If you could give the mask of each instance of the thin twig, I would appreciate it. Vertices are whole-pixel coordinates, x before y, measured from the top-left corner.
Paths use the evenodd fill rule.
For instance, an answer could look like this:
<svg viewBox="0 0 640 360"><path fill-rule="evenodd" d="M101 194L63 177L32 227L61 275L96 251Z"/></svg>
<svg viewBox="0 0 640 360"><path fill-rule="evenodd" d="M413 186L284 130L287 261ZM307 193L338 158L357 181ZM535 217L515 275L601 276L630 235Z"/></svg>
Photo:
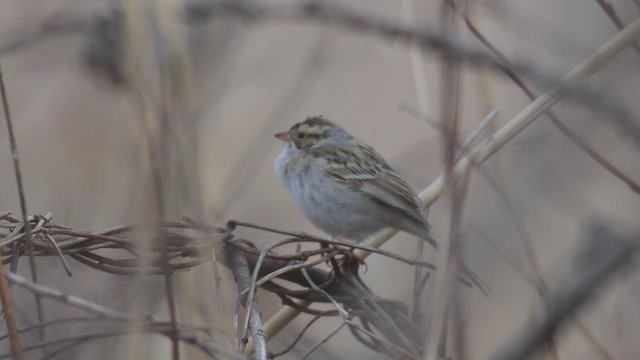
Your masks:
<svg viewBox="0 0 640 360"><path fill-rule="evenodd" d="M301 311L300 309L305 309L312 303L306 300L294 299L291 304L291 305L283 307L263 325L265 339L268 340L275 336L279 331L296 318ZM246 345L245 354L252 355L255 351L255 347L252 340Z"/></svg>
<svg viewBox="0 0 640 360"><path fill-rule="evenodd" d="M244 286L244 279L242 279L243 285L242 283L243 289L248 288L247 300L245 305L246 309L242 329L241 329L243 336L246 336L249 329L249 322L252 313L257 311L253 305L258 303L254 299L256 290L258 273L260 273L260 269L267 253L278 247L291 242L291 239L285 239L269 245L262 249L254 268L250 278L250 282ZM240 265L244 266L246 262L246 259L242 253L242 258L245 262ZM262 338L259 340L264 341L264 335L261 334ZM265 344L264 353L266 357L266 346ZM258 348L258 355L262 355ZM260 330L262 333L262 327L260 323ZM250 271L246 265L247 271ZM237 257L240 255L236 255L233 257ZM240 281L237 278L236 282ZM245 275L243 273L239 275ZM257 312L258 316L259 312Z"/></svg>
<svg viewBox="0 0 640 360"><path fill-rule="evenodd" d="M87 341L108 337L124 336L133 333L142 333L155 332L163 334L167 334L173 331L170 324L154 324L141 328L137 326L126 328L121 328L114 330L109 330L65 337L34 345L25 347L25 351L36 350L40 348L72 342L76 346ZM178 335L180 340L196 345L214 359L228 358L236 360L242 359L236 354L196 335L184 332L179 332ZM12 355L0 355L0 359L6 359ZM73 346L65 348L68 350Z"/></svg>
<svg viewBox="0 0 640 360"><path fill-rule="evenodd" d="M409 43L409 52L414 85L418 102L418 108L417 112L426 115L419 117L427 126L431 126L426 116L429 110L429 101L427 81L424 65L424 54L417 45ZM413 306L411 313L412 319L418 324L422 325L424 317L422 313L421 300L423 287L420 286L423 278L423 269L419 266L414 266ZM414 12L414 4L413 0L403 0L402 5L402 13L403 19L406 23L411 24L415 21ZM416 261L422 261L424 252L424 241L421 239L417 239L416 250ZM429 277L428 272L424 277Z"/></svg>
<svg viewBox="0 0 640 360"><path fill-rule="evenodd" d="M538 286L537 280L532 276L534 275L530 275L522 268L522 264L508 255L504 250L504 249L494 242L494 240L488 236L478 226L471 221L469 223L470 229L472 229L472 233L478 238L483 241L496 251L496 254L503 258L510 267L528 284L534 288Z"/></svg>
<svg viewBox="0 0 640 360"><path fill-rule="evenodd" d="M341 324L335 329L321 339L312 346L305 353L300 359L303 360L307 359L314 351L329 340L340 331L343 327L347 325L348 324L343 322L342 324Z"/></svg>
<svg viewBox="0 0 640 360"><path fill-rule="evenodd" d="M48 327L65 324L77 322L102 322L106 321L117 322L123 322L126 320L120 319L113 319L101 316L82 316L84 317L79 317L63 318L54 320L50 320L45 323L41 323L21 328L17 332L21 334L28 332L39 329L41 327ZM0 341L4 341L10 335L4 335L0 337Z"/></svg>
<svg viewBox="0 0 640 360"><path fill-rule="evenodd" d="M302 275L306 278L309 276L305 269L309 267L324 263L333 257L340 253L340 251L334 251L328 253L328 254L308 263L297 263L287 266L281 268L268 274L256 281L256 287L259 287L275 278L279 277L288 272L296 270L300 270L307 275Z"/></svg>
<svg viewBox="0 0 640 360"><path fill-rule="evenodd" d="M607 0L595 0L596 2L602 9L616 27L618 30L622 30L625 26L615 10L612 4ZM636 42L630 44L640 55L640 45Z"/></svg>
<svg viewBox="0 0 640 360"><path fill-rule="evenodd" d="M4 273L4 266L0 263L0 299L2 303L3 318L7 320L7 328L10 339L10 345L12 353L16 360L23 360L23 354L19 336L18 333L12 306L9 288Z"/></svg>
<svg viewBox="0 0 640 360"><path fill-rule="evenodd" d="M329 245L338 245L362 250L367 253L375 253L412 265L419 265L432 270L435 269L435 265L429 262L419 261L419 262L396 254L388 251L354 242L350 241L344 241L333 239L322 238L309 235L304 233L287 231L277 229L270 227L244 222L233 220L226 223L231 230L236 226L240 226L258 229L284 235L294 236L298 239L290 239L284 240L277 244L271 244L271 246L267 251L271 251L277 247L293 242L306 241Z"/></svg>
<svg viewBox="0 0 640 360"><path fill-rule="evenodd" d="M166 202L165 185L163 179L162 169L165 161L167 160L159 144L163 142L160 136L166 136L167 130L162 122L167 115L165 112L159 119L151 115L153 113L151 102L140 83L137 89L144 116L146 128L145 144L148 152L154 199L156 203L158 217L161 222L165 221L166 211ZM163 264L162 268L164 279L165 293L172 325L172 360L180 360L180 354L179 343L177 333L177 314L174 285L171 271L169 267L169 257L166 250L162 250L161 255ZM167 237L162 233L158 234L162 245L167 245ZM128 23L129 27L134 27L131 23ZM129 22L135 21L133 19L129 19ZM127 18L132 18L130 13ZM158 130L153 132L151 129Z"/></svg>
<svg viewBox="0 0 640 360"><path fill-rule="evenodd" d="M472 131L467 137L461 147L459 157L465 156L471 149L471 146L484 129L492 123L497 117L500 112L500 108L496 107L487 114L480 123L477 124ZM458 158L456 161L460 159Z"/></svg>
<svg viewBox="0 0 640 360"><path fill-rule="evenodd" d="M67 274L70 278L72 275L72 273L68 263L67 262L60 248L55 240L47 233L45 233L45 238L49 241L56 251Z"/></svg>
<svg viewBox="0 0 640 360"><path fill-rule="evenodd" d="M327 310L316 315L306 324L289 346L281 351L277 352L272 352L269 354L271 359L275 359L276 357L281 356L292 350L302 337L309 328L319 319L333 314L337 314L337 310Z"/></svg>
<svg viewBox="0 0 640 360"><path fill-rule="evenodd" d="M419 360L420 358L414 354L413 354L402 348L398 347L398 345L394 344L367 330L362 328L352 321L350 320L346 321L350 326L354 329L365 334L378 341L395 350L409 358Z"/></svg>
<svg viewBox="0 0 640 360"><path fill-rule="evenodd" d="M214 282L216 293L217 293L216 300L218 315L223 322L227 322L223 320L225 320L224 304L224 299L222 295L222 278L219 269L218 265L218 261L216 251L213 246L211 249L211 265L214 278Z"/></svg>
<svg viewBox="0 0 640 360"><path fill-rule="evenodd" d="M595 351L605 360L614 360L614 358L600 341L595 337L591 331L575 313L570 319L573 323L583 335L590 344Z"/></svg>
<svg viewBox="0 0 640 360"><path fill-rule="evenodd" d="M5 277L16 284L33 292L41 296L54 299L72 306L92 313L117 319L130 320L129 316L123 313L116 311L110 309L97 304L75 296L65 294L55 289L30 281L23 277L13 273L4 273Z"/></svg>
<svg viewBox="0 0 640 360"><path fill-rule="evenodd" d="M402 331L399 327L399 323L395 321L391 314L381 307L367 287L361 282L356 274L352 273L350 268L344 268L344 276L340 277L346 281L342 288L355 302L365 313L362 317L374 325L381 334L389 340L383 343L391 345L392 355L397 358L401 354L412 352L418 354L421 347L408 337L408 333ZM344 320L349 323L352 320Z"/></svg>
<svg viewBox="0 0 640 360"><path fill-rule="evenodd" d="M14 169L18 192L22 218L23 218L26 237L27 251L32 280L37 283L38 277L37 267L33 251L33 244L31 230L31 226L29 222L24 188L16 138L15 137L9 104L3 72L0 66L0 95L2 99L5 119L10 142L10 146L13 160ZM41 323L45 321L44 311L40 297L36 294L35 298L38 318ZM46 341L46 332L43 328L40 332L40 336L43 341ZM44 356L47 356L48 350L44 346L43 351Z"/></svg>

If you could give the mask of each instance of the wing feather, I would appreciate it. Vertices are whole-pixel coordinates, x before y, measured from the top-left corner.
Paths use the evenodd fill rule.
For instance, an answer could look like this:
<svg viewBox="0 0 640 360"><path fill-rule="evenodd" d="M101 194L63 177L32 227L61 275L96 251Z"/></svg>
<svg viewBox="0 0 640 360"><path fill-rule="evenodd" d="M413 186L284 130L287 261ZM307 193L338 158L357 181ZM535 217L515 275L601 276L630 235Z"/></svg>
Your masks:
<svg viewBox="0 0 640 360"><path fill-rule="evenodd" d="M397 209L419 221L424 222L421 202L415 193L407 183L399 177L396 173L376 151L362 142L359 147L355 147L361 154L353 154L354 147L337 147L333 143L333 154L328 159L328 174L341 181L348 183L357 190L386 205Z"/></svg>

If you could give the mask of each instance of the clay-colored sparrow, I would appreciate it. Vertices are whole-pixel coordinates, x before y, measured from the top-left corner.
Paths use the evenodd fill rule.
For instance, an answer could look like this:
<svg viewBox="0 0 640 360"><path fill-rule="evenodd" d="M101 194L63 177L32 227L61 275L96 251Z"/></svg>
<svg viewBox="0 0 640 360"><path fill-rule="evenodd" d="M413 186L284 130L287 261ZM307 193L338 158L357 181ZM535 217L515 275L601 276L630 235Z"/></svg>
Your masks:
<svg viewBox="0 0 640 360"><path fill-rule="evenodd" d="M430 227L424 218L421 202L413 191L374 149L355 138L341 127L321 117L309 117L305 121L292 125L291 130L274 135L285 142L282 151L274 162L274 169L280 180L287 189L302 212L314 225L332 237L344 238L359 242L385 228L390 227L407 232L426 240L435 247L436 243L430 235Z"/></svg>

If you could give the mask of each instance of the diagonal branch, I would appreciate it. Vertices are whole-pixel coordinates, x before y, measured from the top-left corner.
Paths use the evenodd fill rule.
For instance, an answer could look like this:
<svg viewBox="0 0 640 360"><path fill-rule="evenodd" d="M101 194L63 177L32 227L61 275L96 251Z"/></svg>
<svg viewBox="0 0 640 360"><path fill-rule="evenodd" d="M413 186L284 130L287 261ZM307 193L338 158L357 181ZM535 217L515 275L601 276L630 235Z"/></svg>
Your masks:
<svg viewBox="0 0 640 360"><path fill-rule="evenodd" d="M624 24L618 15L613 6L608 0L596 0L596 2L602 9L610 19L612 23L616 26L617 29L620 30L624 28ZM640 54L640 46L637 42L633 42L631 45L634 49L634 50Z"/></svg>
<svg viewBox="0 0 640 360"><path fill-rule="evenodd" d="M640 185L606 159L595 150L584 140L569 128L549 109L545 114L558 129L564 135L589 156L597 162L613 175L626 184L633 191L640 194ZM463 18L470 32L491 52L499 59L509 66L502 67L502 70L526 95L530 100L534 100L537 96L531 89L510 66L510 62L504 54L500 51L482 34L471 20L468 14L463 13ZM455 3L451 0L447 0L450 6L455 7ZM633 45L638 45L634 41Z"/></svg>

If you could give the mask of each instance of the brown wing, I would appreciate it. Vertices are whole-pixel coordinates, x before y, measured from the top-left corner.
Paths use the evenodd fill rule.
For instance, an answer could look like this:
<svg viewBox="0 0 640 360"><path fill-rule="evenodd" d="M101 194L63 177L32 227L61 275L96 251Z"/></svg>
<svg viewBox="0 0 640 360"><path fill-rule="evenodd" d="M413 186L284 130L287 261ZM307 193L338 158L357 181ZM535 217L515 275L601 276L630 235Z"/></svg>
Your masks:
<svg viewBox="0 0 640 360"><path fill-rule="evenodd" d="M407 183L398 176L395 172L375 150L360 142L360 147L350 146L338 147L332 146L333 150L331 156L328 156L329 174L337 179L348 183L359 191L388 206L395 208L424 223L421 202L415 193ZM356 157L359 161L353 161Z"/></svg>

